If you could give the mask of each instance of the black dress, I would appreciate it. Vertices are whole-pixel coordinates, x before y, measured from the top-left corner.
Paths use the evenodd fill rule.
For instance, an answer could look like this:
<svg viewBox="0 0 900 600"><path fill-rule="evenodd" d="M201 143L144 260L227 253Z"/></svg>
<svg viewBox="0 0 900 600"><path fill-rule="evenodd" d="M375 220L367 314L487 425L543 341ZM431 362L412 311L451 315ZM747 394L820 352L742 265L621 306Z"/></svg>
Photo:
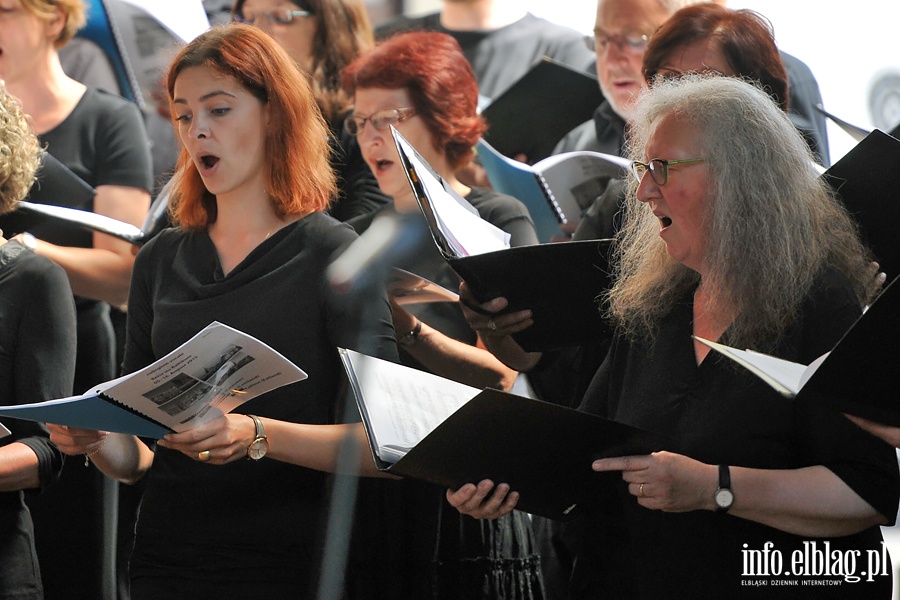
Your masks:
<svg viewBox="0 0 900 600"><path fill-rule="evenodd" d="M262 243L228 274L223 274L215 248L207 233L167 229L142 249L136 260L129 304L125 372L133 372L174 349L214 319L258 337L289 358L309 375L307 379L252 400L235 411L294 422L320 424L337 422L343 374L336 347L345 347L390 360L397 358L388 305L383 291L367 290L344 297L332 294L322 276L333 252L357 237L352 230L324 214L315 213L287 226ZM138 518L130 572L133 598L257 598L290 599L313 597L322 551L322 534L327 515L329 477L322 473L265 458L259 462L243 460L219 466L200 463L174 451L157 448Z"/></svg>
<svg viewBox="0 0 900 600"><path fill-rule="evenodd" d="M0 247L0 384L0 398L3 404L24 404L71 396L74 371L75 333L75 311L70 287L64 271L52 262L27 250L17 242L11 241ZM4 418L4 424L13 434L0 439L0 448L15 442L27 445L38 456L40 490L0 492L0 598L39 600L44 597L35 548L31 515L24 501L25 495L41 491L57 479L63 464L63 455L50 441L46 429L38 423Z"/></svg>
<svg viewBox="0 0 900 600"><path fill-rule="evenodd" d="M670 436L676 443L675 451L705 463L768 469L793 469L823 464L892 523L897 513L900 485L895 450L852 424L839 413L815 406L815 401L797 402L784 399L761 380L713 351L697 366L692 342L692 297L688 297L665 318L654 344L617 337L583 401L582 409ZM811 548L860 553L854 575L866 571L867 553L882 551L880 527L872 527L854 535L837 538L805 538L726 514L703 511L669 513L641 508L617 475L615 497L599 509L585 533L573 583L573 598L595 598L615 584L633 588L627 592L619 588L616 597L662 598L713 597L783 597L891 598L891 569L888 564L887 575L853 583L840 576L791 575L793 552ZM857 301L843 278L831 272L822 275L802 306L798 318L769 353L805 365L830 349L860 314ZM761 551L768 541L784 561L781 576L755 576L760 569L748 567L749 551ZM837 583L811 586L803 580L829 580ZM767 582L763 591L747 581ZM810 489L797 491L813 497L818 490ZM779 587L776 580L797 581Z"/></svg>

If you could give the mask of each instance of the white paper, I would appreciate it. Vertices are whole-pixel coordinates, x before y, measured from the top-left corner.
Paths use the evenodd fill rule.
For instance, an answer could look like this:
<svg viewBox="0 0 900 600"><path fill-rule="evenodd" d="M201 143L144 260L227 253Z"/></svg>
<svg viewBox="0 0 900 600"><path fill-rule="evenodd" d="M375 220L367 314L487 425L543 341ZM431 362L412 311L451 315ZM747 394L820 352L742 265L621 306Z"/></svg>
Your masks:
<svg viewBox="0 0 900 600"><path fill-rule="evenodd" d="M434 177L431 169L420 160L416 151L396 130L392 130L400 150L407 159L425 189L440 230L450 246L456 257L471 256L509 248L510 235L489 223L467 209L446 191L440 181Z"/></svg>
<svg viewBox="0 0 900 600"><path fill-rule="evenodd" d="M367 425L367 431L378 456L383 461L393 463L398 460L460 407L482 391L476 388L448 380L429 373L408 368L402 365L361 354L351 350L340 349L341 358L350 365L349 371L355 376L354 387L360 401L360 410Z"/></svg>

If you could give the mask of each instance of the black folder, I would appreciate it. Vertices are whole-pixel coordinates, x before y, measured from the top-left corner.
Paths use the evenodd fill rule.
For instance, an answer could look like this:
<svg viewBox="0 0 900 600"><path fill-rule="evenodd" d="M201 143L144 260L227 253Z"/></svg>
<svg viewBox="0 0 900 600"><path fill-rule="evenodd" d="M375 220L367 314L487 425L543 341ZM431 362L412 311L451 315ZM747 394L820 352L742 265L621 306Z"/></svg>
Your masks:
<svg viewBox="0 0 900 600"><path fill-rule="evenodd" d="M610 285L610 269L608 261L612 240L589 240L583 241L518 247L474 256L448 259L449 266L467 283L478 300L486 301L499 296L506 297L510 304L504 312L532 309L534 325L514 335L514 339L527 351L544 351L566 346L576 345L610 332L609 324L602 318L601 309L602 296Z"/></svg>
<svg viewBox="0 0 900 600"><path fill-rule="evenodd" d="M662 436L584 412L487 388L465 404L423 439L393 466L376 459L379 468L393 474L419 479L452 489L489 479L497 483L507 483L520 494L517 509L558 520L569 520L601 496L604 487L608 488L621 478L621 473L596 473L590 465L597 458L649 453L672 448L672 441Z"/></svg>
<svg viewBox="0 0 900 600"><path fill-rule="evenodd" d="M570 131L583 122L590 120L603 99L597 79L589 74L555 61L544 56L529 71L493 100L482 112L489 127L483 138L497 150L509 158L524 153L531 164L550 155L558 142Z"/></svg>
<svg viewBox="0 0 900 600"><path fill-rule="evenodd" d="M893 426L900 426L900 399L897 394L900 387L900 372L896 367L900 362L900 283L895 279L845 334L797 395L797 399L808 398L837 410Z"/></svg>
<svg viewBox="0 0 900 600"><path fill-rule="evenodd" d="M545 351L565 346L577 345L607 332L608 327L601 315L600 301L610 282L609 256L612 240L594 240L515 247L471 256L458 256L439 225L434 203L423 180L426 176L436 178L446 192L457 201L465 202L429 166L422 156L393 129L398 151L408 179L436 244L443 257L462 280L467 282L478 300L485 301L503 295L510 302L504 313L530 308L533 312L534 325L513 336L526 351ZM407 154L407 148L425 168L420 174Z"/></svg>
<svg viewBox="0 0 900 600"><path fill-rule="evenodd" d="M843 157L826 171L824 177L830 183L860 227L863 240L871 249L890 281L900 273L900 236L897 231L897 224L900 220L900 140L875 129Z"/></svg>

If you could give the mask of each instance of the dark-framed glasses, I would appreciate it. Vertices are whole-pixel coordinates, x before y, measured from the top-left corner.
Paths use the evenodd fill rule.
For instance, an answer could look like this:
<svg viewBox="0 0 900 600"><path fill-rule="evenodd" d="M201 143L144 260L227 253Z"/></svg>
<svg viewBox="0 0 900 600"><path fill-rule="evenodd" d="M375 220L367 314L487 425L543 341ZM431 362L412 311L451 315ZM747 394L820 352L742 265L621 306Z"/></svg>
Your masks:
<svg viewBox="0 0 900 600"><path fill-rule="evenodd" d="M264 20L270 23L282 25L290 25L295 19L311 17L315 14L308 10L301 10L279 9L278 10L264 11L257 13L239 13L234 16L235 21L251 25L261 25Z"/></svg>
<svg viewBox="0 0 900 600"><path fill-rule="evenodd" d="M379 111L367 117L363 117L356 115L352 115L347 118L344 123L344 130L349 134L355 136L362 132L368 121L377 131L384 131L388 130L389 126L403 122L414 116L416 113L415 109L411 107L391 109Z"/></svg>
<svg viewBox="0 0 900 600"><path fill-rule="evenodd" d="M663 186L668 182L669 167L674 165L698 163L708 160L705 158L698 158L679 160L669 160L658 158L654 158L646 163L639 161L632 161L631 166L631 172L635 179L640 183L647 172L649 172L654 182L659 186Z"/></svg>
<svg viewBox="0 0 900 600"><path fill-rule="evenodd" d="M634 33L630 34L611 34L599 29L595 29L593 37L589 36L585 38L585 42L589 49L595 50L599 53L606 52L609 48L611 44L615 44L622 51L628 52L634 55L642 55L648 45L649 39L649 35L638 34Z"/></svg>

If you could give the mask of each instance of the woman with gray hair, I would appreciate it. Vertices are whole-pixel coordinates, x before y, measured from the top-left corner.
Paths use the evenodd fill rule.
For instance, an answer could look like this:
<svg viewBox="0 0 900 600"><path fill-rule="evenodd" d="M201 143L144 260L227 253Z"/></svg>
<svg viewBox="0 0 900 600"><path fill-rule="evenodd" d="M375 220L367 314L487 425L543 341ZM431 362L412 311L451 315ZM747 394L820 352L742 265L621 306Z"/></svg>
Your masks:
<svg viewBox="0 0 900 600"><path fill-rule="evenodd" d="M871 299L870 258L858 239L854 224L813 168L808 148L782 111L757 87L733 78L688 75L678 80L661 81L638 101L630 142L635 180L631 183L616 258L616 282L609 294L609 313L617 327L611 348L583 400L581 409L671 437L671 451L596 460L593 470L621 472L623 481L594 511L573 579L575 597L594 597L613 581L620 597L662 598L711 597L716 593L743 596L755 585L797 585L793 592L813 589L816 596L890 598L892 573L878 525L892 524L897 513L900 482L894 450L813 401L797 402L784 399L756 377L710 351L692 335L807 363L831 349ZM515 505L516 494L493 493L490 481L448 492L448 500L462 512L478 517L502 515ZM528 311L494 318L495 324L511 332L529 321ZM614 575L600 561L625 556Z"/></svg>

